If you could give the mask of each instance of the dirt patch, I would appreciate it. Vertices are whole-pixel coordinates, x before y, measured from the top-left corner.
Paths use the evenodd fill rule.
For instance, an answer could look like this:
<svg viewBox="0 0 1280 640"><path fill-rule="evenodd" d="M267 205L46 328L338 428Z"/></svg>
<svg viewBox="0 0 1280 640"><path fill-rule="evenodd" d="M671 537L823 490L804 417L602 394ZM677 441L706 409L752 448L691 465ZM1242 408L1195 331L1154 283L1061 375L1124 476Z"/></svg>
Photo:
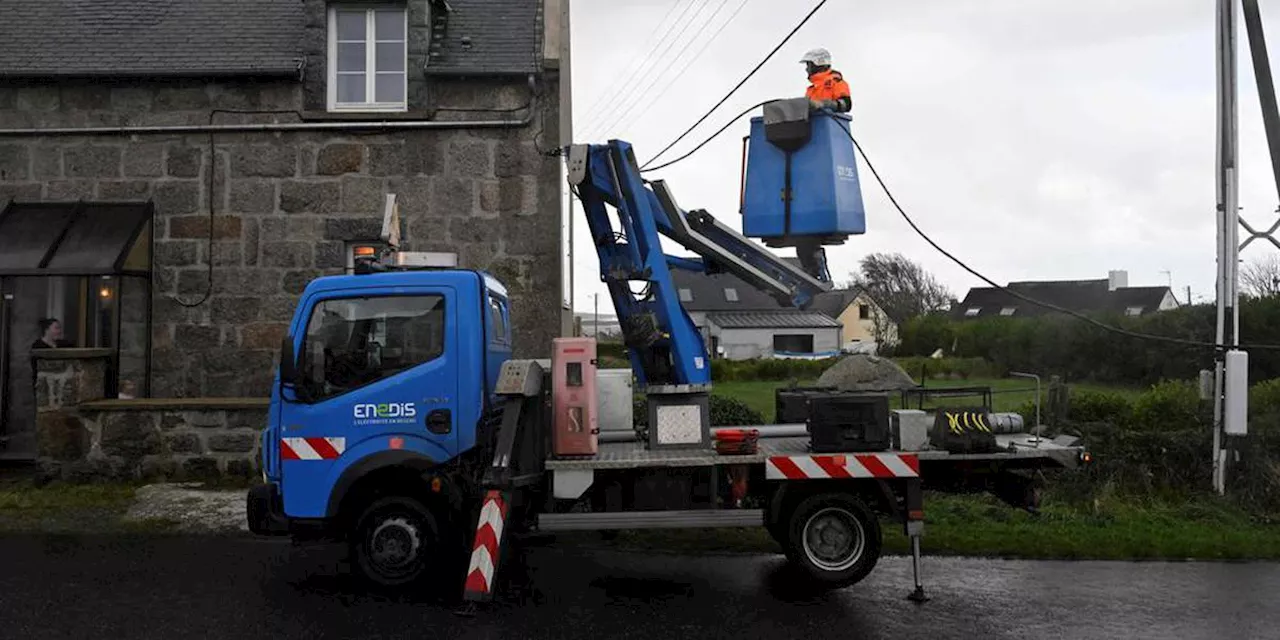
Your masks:
<svg viewBox="0 0 1280 640"><path fill-rule="evenodd" d="M913 388L918 385L904 370L891 360L873 355L851 355L844 358L826 370L819 378L816 384L822 387L833 387L846 391L894 391Z"/></svg>
<svg viewBox="0 0 1280 640"><path fill-rule="evenodd" d="M191 533L210 533L247 532L245 490L209 489L200 483L183 483L179 484L158 484L143 486L136 491L134 503L125 515L127 521L161 521L173 523L173 530Z"/></svg>

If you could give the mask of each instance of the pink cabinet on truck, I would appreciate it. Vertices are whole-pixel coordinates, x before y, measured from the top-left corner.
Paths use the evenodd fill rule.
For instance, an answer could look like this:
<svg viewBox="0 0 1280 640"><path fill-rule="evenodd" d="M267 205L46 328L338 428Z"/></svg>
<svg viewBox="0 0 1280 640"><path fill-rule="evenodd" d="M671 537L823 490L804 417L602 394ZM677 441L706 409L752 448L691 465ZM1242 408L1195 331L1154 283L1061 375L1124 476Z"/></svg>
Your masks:
<svg viewBox="0 0 1280 640"><path fill-rule="evenodd" d="M587 337L555 338L553 342L552 367L552 398L553 414L552 445L554 456L594 456L598 450L598 410L596 384L596 339Z"/></svg>

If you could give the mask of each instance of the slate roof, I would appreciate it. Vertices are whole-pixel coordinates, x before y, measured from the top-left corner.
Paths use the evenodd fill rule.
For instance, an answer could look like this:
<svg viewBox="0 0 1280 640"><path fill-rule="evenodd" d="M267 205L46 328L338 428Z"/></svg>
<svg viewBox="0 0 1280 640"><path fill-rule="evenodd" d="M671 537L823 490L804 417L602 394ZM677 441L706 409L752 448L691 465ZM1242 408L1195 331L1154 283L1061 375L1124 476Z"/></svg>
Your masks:
<svg viewBox="0 0 1280 640"><path fill-rule="evenodd" d="M434 37L431 57L425 69L428 74L526 74L538 71L541 63L543 4L540 0L446 0L451 11L435 14L444 18L444 29Z"/></svg>
<svg viewBox="0 0 1280 640"><path fill-rule="evenodd" d="M798 310L778 310L770 311L720 312L707 314L708 320L722 328L731 329L820 328L841 328L840 323L825 314Z"/></svg>
<svg viewBox="0 0 1280 640"><path fill-rule="evenodd" d="M1094 280L1010 282L1007 288L1031 298L1082 313L1123 313L1129 307L1142 307L1142 315L1156 311L1170 290L1168 287L1123 287L1110 291L1107 279ZM964 300L952 309L953 318L966 319L999 316L1004 308L1013 308L1012 317L1037 317L1057 312L1021 300L1008 293L992 287L971 288ZM965 315L970 308L979 308L977 315Z"/></svg>
<svg viewBox="0 0 1280 640"><path fill-rule="evenodd" d="M304 20L302 0L0 0L0 76L84 76L270 74L296 73L300 59Z"/></svg>
<svg viewBox="0 0 1280 640"><path fill-rule="evenodd" d="M792 310L792 307L779 304L776 300L738 277L727 273L710 275L684 270L673 270L673 280L677 289L687 289L693 300L681 299L681 304L690 312ZM859 289L842 289L825 292L816 296L806 311L824 314L835 319L859 296ZM738 302L728 301L725 291L729 287L737 292ZM792 257L783 259L798 265L798 261Z"/></svg>
<svg viewBox="0 0 1280 640"><path fill-rule="evenodd" d="M285 75L297 73L303 54L306 19L304 0L0 0L0 77ZM542 29L542 2L538 0L447 0L448 12L439 0L431 0L433 42L425 73L458 75L525 74L538 71L541 64Z"/></svg>

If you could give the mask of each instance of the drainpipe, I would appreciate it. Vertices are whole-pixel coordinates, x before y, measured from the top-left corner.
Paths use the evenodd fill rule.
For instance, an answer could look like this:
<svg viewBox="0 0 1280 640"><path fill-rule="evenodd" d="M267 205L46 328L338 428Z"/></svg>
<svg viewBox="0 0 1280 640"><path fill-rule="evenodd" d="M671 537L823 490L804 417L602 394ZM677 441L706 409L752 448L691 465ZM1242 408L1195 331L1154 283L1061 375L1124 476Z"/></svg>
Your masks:
<svg viewBox="0 0 1280 640"><path fill-rule="evenodd" d="M10 137L116 135L146 135L269 132L344 130L393 131L400 130L494 128L518 128L530 125L538 108L534 74L529 74L528 81L531 91L528 113L520 119L463 121L416 120L392 121L333 121L311 122L171 125L156 125L30 128L0 128L0 137Z"/></svg>

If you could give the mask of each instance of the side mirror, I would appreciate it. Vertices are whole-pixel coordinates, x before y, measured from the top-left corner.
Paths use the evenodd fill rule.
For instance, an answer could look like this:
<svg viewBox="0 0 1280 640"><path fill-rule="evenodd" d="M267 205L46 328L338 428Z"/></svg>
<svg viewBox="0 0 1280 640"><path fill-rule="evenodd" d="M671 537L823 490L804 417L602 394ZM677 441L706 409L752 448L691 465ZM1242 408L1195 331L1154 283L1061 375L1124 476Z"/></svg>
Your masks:
<svg viewBox="0 0 1280 640"><path fill-rule="evenodd" d="M295 386L298 378L298 371L294 346L294 340L292 335L286 335L282 340L279 372L280 376L280 382L282 386Z"/></svg>

